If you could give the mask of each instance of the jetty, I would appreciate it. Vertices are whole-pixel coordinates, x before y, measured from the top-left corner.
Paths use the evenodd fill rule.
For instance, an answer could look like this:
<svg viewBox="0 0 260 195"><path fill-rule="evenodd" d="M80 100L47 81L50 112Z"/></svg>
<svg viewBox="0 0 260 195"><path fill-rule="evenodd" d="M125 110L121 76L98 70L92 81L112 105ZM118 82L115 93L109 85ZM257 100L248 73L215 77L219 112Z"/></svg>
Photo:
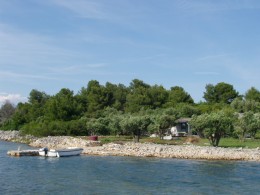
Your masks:
<svg viewBox="0 0 260 195"><path fill-rule="evenodd" d="M18 156L16 157L25 156L39 156L39 151L37 150L10 150L12 151L8 151L7 154L11 156Z"/></svg>

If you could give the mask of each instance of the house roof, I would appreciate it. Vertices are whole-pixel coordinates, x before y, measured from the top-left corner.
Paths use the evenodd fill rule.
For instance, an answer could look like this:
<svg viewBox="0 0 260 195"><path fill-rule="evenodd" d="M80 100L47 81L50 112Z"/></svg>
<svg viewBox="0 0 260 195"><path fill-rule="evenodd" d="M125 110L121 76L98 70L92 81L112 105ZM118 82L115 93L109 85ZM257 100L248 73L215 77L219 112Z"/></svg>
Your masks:
<svg viewBox="0 0 260 195"><path fill-rule="evenodd" d="M190 118L180 118L176 120L177 123L181 123L188 122L192 119Z"/></svg>

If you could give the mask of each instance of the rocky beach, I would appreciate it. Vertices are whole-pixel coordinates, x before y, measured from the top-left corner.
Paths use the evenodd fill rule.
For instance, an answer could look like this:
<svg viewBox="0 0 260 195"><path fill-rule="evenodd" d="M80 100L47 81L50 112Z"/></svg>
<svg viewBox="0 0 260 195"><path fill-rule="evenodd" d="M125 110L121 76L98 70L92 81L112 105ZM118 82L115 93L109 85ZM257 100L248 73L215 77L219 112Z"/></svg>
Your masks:
<svg viewBox="0 0 260 195"><path fill-rule="evenodd" d="M256 161L260 161L260 148L251 149L237 148L228 148L205 146L196 146L191 144L181 145L167 145L147 143L135 143L131 142L121 143L114 143L102 144L98 141L92 141L82 137L58 136L52 136L40 138L35 137L30 135L22 136L19 131L0 131L0 138L1 140L17 142L26 143L34 147L46 147L56 149L61 148L72 147L80 147L84 149L82 154L89 155L102 155L125 156L152 157L169 158L194 159L221 160L235 160Z"/></svg>

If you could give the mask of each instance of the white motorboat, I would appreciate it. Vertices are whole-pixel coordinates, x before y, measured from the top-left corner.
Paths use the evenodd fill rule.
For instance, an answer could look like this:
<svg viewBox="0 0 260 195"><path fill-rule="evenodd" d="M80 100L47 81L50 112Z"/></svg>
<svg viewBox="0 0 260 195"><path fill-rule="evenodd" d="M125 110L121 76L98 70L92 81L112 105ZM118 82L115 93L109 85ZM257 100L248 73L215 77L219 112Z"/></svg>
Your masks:
<svg viewBox="0 0 260 195"><path fill-rule="evenodd" d="M75 147L69 147L65 149L52 149L48 150L48 148L43 148L39 150L39 155L43 156L54 157L58 157L73 156L80 155L83 150L83 148Z"/></svg>
<svg viewBox="0 0 260 195"><path fill-rule="evenodd" d="M40 148L39 151L39 155L42 156L47 156L48 148L44 147L46 148Z"/></svg>

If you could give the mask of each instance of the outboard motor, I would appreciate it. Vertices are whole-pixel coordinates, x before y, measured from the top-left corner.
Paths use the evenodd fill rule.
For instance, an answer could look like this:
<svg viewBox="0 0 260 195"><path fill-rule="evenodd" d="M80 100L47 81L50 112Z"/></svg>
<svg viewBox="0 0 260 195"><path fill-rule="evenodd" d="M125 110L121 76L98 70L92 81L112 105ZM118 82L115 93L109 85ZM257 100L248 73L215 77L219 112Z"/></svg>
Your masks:
<svg viewBox="0 0 260 195"><path fill-rule="evenodd" d="M46 147L42 149L45 153L45 156L47 156L48 148Z"/></svg>
<svg viewBox="0 0 260 195"><path fill-rule="evenodd" d="M42 148L40 148L39 151L39 155L42 156L47 156L48 154L48 148L46 147Z"/></svg>

